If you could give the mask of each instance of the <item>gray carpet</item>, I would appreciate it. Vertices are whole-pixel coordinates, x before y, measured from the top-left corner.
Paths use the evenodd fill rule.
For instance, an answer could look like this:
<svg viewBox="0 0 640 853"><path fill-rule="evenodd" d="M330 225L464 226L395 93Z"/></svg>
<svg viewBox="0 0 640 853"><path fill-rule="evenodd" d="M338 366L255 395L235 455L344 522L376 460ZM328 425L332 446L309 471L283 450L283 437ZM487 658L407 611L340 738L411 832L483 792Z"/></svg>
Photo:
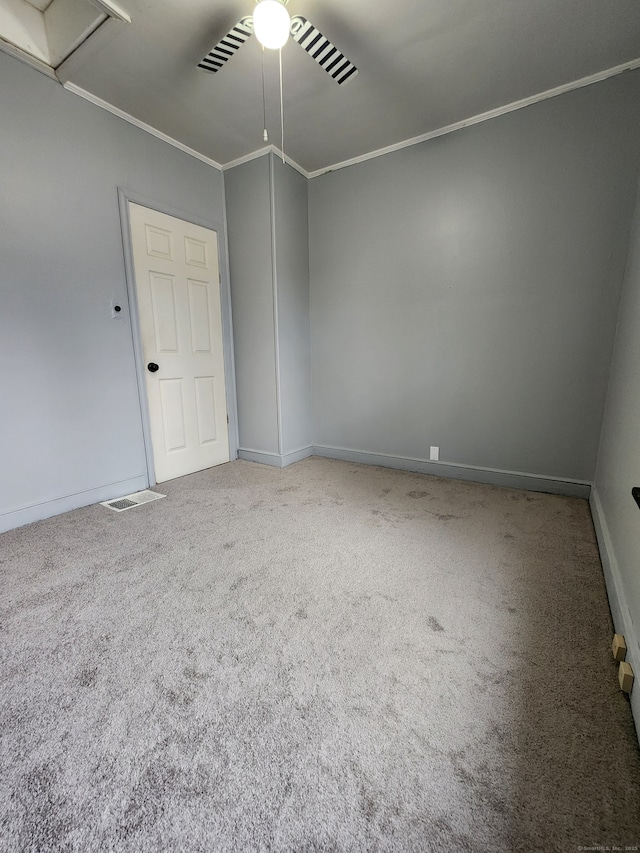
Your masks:
<svg viewBox="0 0 640 853"><path fill-rule="evenodd" d="M118 515L96 505L1 535L0 848L13 851L571 851L595 845L637 845L640 841L640 755L627 699L620 693L609 648L612 629L587 502L313 458L281 471L240 461L162 485L167 498Z"/></svg>

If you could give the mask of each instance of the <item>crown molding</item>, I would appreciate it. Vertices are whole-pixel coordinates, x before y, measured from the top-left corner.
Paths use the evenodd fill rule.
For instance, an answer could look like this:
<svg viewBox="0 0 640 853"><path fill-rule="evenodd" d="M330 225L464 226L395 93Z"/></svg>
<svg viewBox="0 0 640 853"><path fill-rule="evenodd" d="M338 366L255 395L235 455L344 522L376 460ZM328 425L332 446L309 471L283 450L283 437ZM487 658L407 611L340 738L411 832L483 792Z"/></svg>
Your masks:
<svg viewBox="0 0 640 853"><path fill-rule="evenodd" d="M25 63L36 70L54 80L58 79L55 71L52 66L48 65L43 61L33 56L29 53L14 45L0 36L0 51L1 51Z"/></svg>
<svg viewBox="0 0 640 853"><path fill-rule="evenodd" d="M222 170L225 171L263 156L268 153L272 153L296 170L303 176L308 179L310 175L305 169L287 155L282 153L281 149L271 144L232 161L227 162L222 166Z"/></svg>
<svg viewBox="0 0 640 853"><path fill-rule="evenodd" d="M65 89L77 95L191 156L221 171L225 171L270 153L275 154L307 179L310 179L416 145L501 116L572 91L589 86L626 72L640 68L640 57L621 64L511 103L426 133L313 171L308 171L278 148L272 144L261 148L234 160L221 164L130 115L69 81L63 83ZM49 73L47 67L33 60L32 65L45 73ZM0 40L0 49L16 54L16 49L7 49L7 45ZM19 58L26 58L21 54Z"/></svg>
<svg viewBox="0 0 640 853"><path fill-rule="evenodd" d="M228 162L222 165L222 172L227 170L259 158L271 152L274 146L269 145L254 151L248 154Z"/></svg>
<svg viewBox="0 0 640 853"><path fill-rule="evenodd" d="M285 163L289 165L307 179L309 178L309 173L295 161L286 154L281 151L277 146L271 145L270 147L273 154L275 155Z"/></svg>
<svg viewBox="0 0 640 853"><path fill-rule="evenodd" d="M68 81L63 83L64 88L68 91L79 96L157 138L185 153L221 171L222 165L167 135L98 97Z"/></svg>
<svg viewBox="0 0 640 853"><path fill-rule="evenodd" d="M580 79L579 79L477 115L472 117L406 140L308 173L309 179L372 159L443 136L473 125L481 123L572 91L581 88L600 82L627 71L640 68L640 57Z"/></svg>

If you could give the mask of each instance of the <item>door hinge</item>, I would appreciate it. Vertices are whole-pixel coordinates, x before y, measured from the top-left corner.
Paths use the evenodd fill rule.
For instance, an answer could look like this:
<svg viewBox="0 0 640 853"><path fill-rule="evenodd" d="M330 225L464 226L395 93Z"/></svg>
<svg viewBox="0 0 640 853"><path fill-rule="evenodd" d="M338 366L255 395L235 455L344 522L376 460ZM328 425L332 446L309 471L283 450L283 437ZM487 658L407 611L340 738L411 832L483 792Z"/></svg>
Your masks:
<svg viewBox="0 0 640 853"><path fill-rule="evenodd" d="M227 424L229 424L229 416L227 413L226 421L227 419Z"/></svg>

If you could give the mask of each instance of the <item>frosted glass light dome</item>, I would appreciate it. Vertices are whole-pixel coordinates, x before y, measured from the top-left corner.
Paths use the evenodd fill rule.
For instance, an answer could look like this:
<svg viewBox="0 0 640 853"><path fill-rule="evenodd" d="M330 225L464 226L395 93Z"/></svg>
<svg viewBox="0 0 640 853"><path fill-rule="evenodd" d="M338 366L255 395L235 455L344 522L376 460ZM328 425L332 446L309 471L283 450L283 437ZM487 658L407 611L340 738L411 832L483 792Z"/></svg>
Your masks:
<svg viewBox="0 0 640 853"><path fill-rule="evenodd" d="M270 49L278 49L285 45L289 35L290 25L290 16L284 5L276 0L261 0L256 7L253 14L253 24L256 37L263 46Z"/></svg>

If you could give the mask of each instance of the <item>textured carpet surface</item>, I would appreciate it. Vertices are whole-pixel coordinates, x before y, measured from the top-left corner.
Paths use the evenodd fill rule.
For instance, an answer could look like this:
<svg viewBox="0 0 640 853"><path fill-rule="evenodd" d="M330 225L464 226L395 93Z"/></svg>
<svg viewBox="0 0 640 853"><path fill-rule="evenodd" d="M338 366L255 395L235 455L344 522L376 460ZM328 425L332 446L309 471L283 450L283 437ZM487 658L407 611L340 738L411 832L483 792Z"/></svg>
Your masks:
<svg viewBox="0 0 640 853"><path fill-rule="evenodd" d="M166 499L119 514L96 505L1 535L0 850L25 851L574 851L591 846L640 844L640 756L628 702L619 689L609 647L612 629L588 505L582 500L511 490L314 458L280 470L239 461L162 485Z"/></svg>

